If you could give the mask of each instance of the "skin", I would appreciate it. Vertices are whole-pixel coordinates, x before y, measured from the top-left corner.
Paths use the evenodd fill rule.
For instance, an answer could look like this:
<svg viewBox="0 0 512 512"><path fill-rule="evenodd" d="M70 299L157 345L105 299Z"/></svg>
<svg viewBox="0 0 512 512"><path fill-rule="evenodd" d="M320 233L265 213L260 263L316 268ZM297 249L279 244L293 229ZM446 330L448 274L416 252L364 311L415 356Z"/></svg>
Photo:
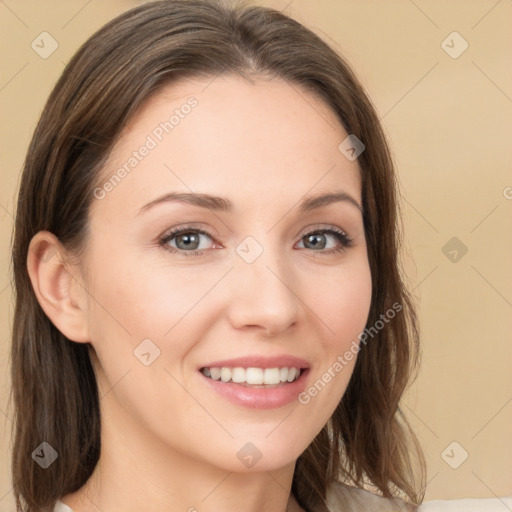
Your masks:
<svg viewBox="0 0 512 512"><path fill-rule="evenodd" d="M310 362L307 388L321 377L365 327L371 301L371 278L361 211L348 201L339 201L305 213L298 213L298 205L305 197L341 189L361 204L360 170L356 160L350 162L337 148L348 135L332 111L310 92L277 79L256 78L253 83L237 77L223 76L214 79L190 79L170 85L148 101L128 124L102 172L102 184L144 143L148 134L193 95L199 104L118 184L101 199L93 199L88 237L81 260L73 260L50 232L39 232L33 239L27 265L37 297L49 318L72 341L90 344L101 397L102 447L100 462L88 482L76 492L61 499L76 512L162 510L198 511L277 512L301 510L290 491L296 460L325 425L345 391L355 363L355 358L306 405L296 400L284 406L265 410L239 406L210 390L197 368L211 361L249 355L294 355ZM190 223L213 234L212 238L201 234L202 254L191 256L169 251L157 241L164 232ZM140 208L167 192L192 192L223 196L234 202L234 212L219 212L182 203L163 202L139 214ZM352 246L330 254L328 250L341 246L336 236L321 231L326 248L310 246L304 234L308 228L328 229L334 225L352 238ZM134 356L134 349L148 337L160 349L160 356L147 367ZM250 265L234 250L249 235L261 245L263 253ZM243 466L236 454L249 441L261 452L261 459L250 468ZM167 243L177 251L177 239Z"/></svg>

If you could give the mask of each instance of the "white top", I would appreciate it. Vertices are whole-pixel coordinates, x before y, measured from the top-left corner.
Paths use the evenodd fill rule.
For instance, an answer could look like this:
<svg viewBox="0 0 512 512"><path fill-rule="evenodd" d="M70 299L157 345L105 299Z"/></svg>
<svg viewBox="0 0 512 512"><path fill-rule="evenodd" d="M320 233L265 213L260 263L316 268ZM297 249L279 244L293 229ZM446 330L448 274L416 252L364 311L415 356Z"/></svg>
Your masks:
<svg viewBox="0 0 512 512"><path fill-rule="evenodd" d="M71 508L61 502L62 501L57 501L55 506L54 508L54 512L73 512Z"/></svg>

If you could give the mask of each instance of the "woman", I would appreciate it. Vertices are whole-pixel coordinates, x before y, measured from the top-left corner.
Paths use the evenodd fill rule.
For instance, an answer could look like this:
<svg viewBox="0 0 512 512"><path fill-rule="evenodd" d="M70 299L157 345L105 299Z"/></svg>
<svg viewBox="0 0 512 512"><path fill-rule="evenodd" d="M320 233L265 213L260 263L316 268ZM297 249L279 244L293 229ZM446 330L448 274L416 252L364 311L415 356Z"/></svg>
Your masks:
<svg viewBox="0 0 512 512"><path fill-rule="evenodd" d="M398 259L399 232L393 164L376 113L357 79L339 56L308 29L279 12L259 7L200 0L151 2L123 14L95 33L71 60L48 100L28 151L20 189L13 252L16 294L12 357L13 396L15 408L13 478L18 510L129 511L142 510L255 511L414 510L423 497L414 477L414 467L422 455L398 405L417 360L418 332L413 304L401 280Z"/></svg>

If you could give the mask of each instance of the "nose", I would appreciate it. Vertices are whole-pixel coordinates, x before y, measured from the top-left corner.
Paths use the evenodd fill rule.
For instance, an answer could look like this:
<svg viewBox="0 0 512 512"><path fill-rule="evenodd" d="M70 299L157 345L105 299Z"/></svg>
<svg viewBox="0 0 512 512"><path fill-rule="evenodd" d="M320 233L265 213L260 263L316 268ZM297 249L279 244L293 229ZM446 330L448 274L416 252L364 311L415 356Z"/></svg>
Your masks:
<svg viewBox="0 0 512 512"><path fill-rule="evenodd" d="M267 248L254 262L249 263L237 256L234 269L230 272L229 303L229 319L233 327L237 329L250 329L263 331L268 337L273 336L285 331L296 323L300 305L300 301L296 291L297 285L297 280L293 278L291 269L284 259L274 255Z"/></svg>

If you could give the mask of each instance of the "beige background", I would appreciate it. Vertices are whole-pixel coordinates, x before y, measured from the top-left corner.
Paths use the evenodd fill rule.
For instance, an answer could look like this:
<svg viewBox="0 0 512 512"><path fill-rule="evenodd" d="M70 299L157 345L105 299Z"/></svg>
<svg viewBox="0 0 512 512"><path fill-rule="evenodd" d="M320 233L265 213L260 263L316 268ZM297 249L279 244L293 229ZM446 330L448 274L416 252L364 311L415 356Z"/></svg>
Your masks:
<svg viewBox="0 0 512 512"><path fill-rule="evenodd" d="M385 1L270 0L258 2L287 12L331 42L345 55L365 84L389 135L399 172L404 205L408 260L407 271L420 304L424 366L407 396L405 409L424 446L428 463L427 499L512 495L512 335L512 272L510 263L512 251L512 176L510 165L512 122L512 34L510 27L512 5L510 1L481 0L463 1L401 0ZM12 310L12 299L9 248L17 183L28 142L48 94L67 61L85 39L115 15L141 2L126 0L66 0L48 2L0 0L1 65L0 92L1 113L0 234L0 511L13 510L9 466L10 412L7 408L9 339ZM60 46L51 56L44 60L30 46L42 31L48 31ZM457 237L456 245L442 249L452 237ZM464 39L469 46L460 56L452 58L463 49ZM468 457L456 470L449 466L459 465L467 451ZM461 243L468 249L461 258Z"/></svg>

